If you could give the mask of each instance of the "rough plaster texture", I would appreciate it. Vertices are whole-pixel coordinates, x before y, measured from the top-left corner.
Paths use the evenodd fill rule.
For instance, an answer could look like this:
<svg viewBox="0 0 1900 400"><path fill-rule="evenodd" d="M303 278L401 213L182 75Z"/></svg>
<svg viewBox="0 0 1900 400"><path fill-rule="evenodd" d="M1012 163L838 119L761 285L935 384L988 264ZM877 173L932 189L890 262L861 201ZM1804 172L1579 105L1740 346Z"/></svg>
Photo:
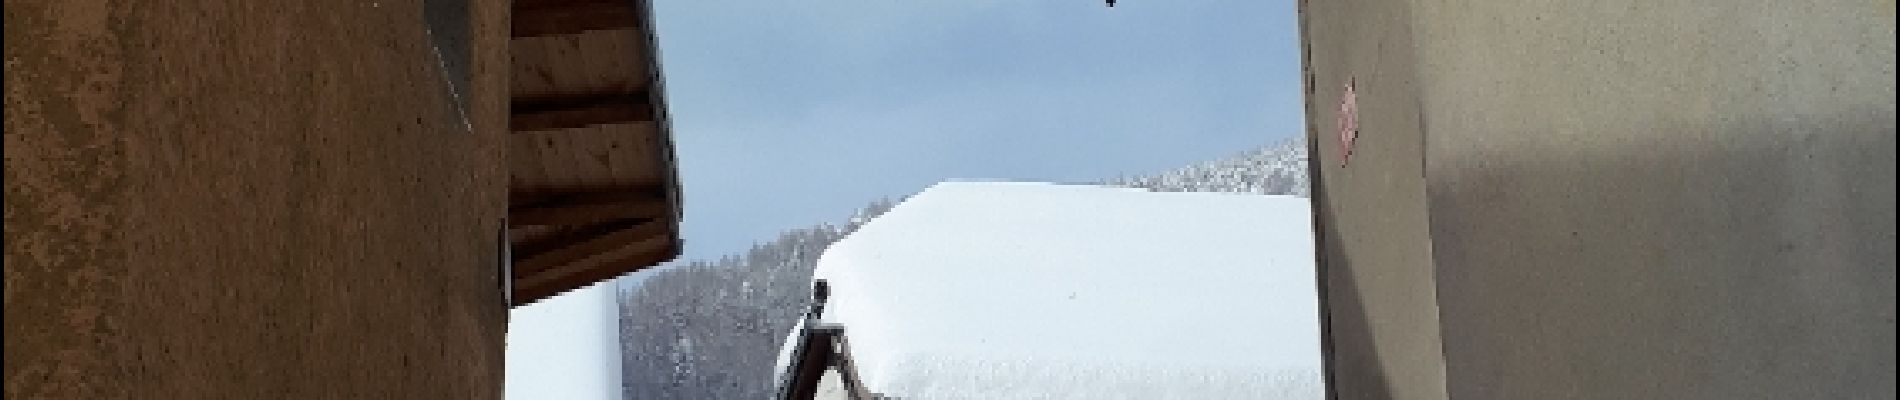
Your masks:
<svg viewBox="0 0 1900 400"><path fill-rule="evenodd" d="M1331 380L1353 384L1331 386L1339 398L1443 399L1445 391L1426 204L1421 109L1417 101L1416 63L1412 55L1411 16L1405 2L1341 2L1313 1L1302 4L1309 138L1314 208L1328 346ZM1335 117L1348 81L1356 86L1359 130L1350 163L1341 166L1343 151Z"/></svg>
<svg viewBox="0 0 1900 400"><path fill-rule="evenodd" d="M1363 132L1351 167L1338 168L1324 140L1316 141L1317 199L1334 205L1320 222L1322 248L1333 339L1334 389L1340 398L1399 398L1439 394L1461 399L1574 398L1895 398L1894 237L1895 228L1894 5L1891 1L1811 3L1692 1L1508 2L1424 1L1306 4L1303 10L1308 49L1308 74L1317 78L1309 97L1310 138L1331 138L1333 89L1346 74L1359 75ZM1387 246L1351 247L1363 236L1393 234L1362 223L1368 213L1408 215L1427 206L1437 325L1403 322L1354 326L1357 320L1387 321L1365 310L1411 306L1420 298L1408 290L1358 288L1341 277L1387 274L1399 264L1362 262L1398 250ZM1356 336L1426 338L1428 328L1442 333L1442 363L1364 363L1360 354L1387 354L1404 349ZM1367 187L1393 187L1354 178L1379 174L1412 175L1421 160L1427 201L1395 196L1351 204ZM1406 68L1414 91L1375 91L1365 78ZM1409 30L1409 43L1361 33L1381 29ZM1368 51L1410 61L1387 68L1360 55ZM1378 155L1382 140L1393 148L1423 143L1422 152ZM1442 386L1392 378L1442 372ZM1376 121L1412 119L1417 127L1381 128ZM1383 157L1404 158L1386 166L1366 160ZM1403 102L1411 98L1416 109L1375 104Z"/></svg>
<svg viewBox="0 0 1900 400"><path fill-rule="evenodd" d="M1894 398L1894 4L1862 1L1781 2L1685 1L1417 2L1417 49L1426 119L1427 173L1450 393L1454 398L1549 399L1656 398L1684 399Z"/></svg>

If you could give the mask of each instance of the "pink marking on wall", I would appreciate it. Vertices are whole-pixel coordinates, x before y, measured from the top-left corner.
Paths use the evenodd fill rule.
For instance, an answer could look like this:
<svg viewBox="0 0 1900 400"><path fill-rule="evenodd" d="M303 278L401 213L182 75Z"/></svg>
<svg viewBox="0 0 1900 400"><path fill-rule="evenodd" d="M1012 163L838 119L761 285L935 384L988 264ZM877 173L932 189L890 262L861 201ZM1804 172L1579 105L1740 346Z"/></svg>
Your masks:
<svg viewBox="0 0 1900 400"><path fill-rule="evenodd" d="M1359 133L1357 113L1358 109L1357 104L1355 85L1353 80L1349 78L1343 92L1338 111L1336 123L1340 140L1341 158L1341 166L1345 167L1348 163L1353 151L1353 146Z"/></svg>

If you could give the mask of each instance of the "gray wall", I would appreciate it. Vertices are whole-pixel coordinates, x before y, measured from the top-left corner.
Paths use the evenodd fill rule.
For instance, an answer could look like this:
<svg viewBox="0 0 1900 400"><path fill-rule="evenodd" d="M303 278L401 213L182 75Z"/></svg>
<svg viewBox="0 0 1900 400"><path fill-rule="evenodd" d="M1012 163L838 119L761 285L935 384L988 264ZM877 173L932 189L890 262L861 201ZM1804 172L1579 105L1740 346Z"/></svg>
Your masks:
<svg viewBox="0 0 1900 400"><path fill-rule="evenodd" d="M1750 2L1706 1L1489 2L1441 1L1306 5L1303 10L1316 90L1308 98L1318 180L1322 237L1322 251L1333 331L1335 386L1341 398L1385 398L1360 388L1374 384L1394 386L1393 397L1449 395L1453 398L1895 398L1895 226L1894 5L1892 1ZM1427 207L1436 322L1373 324L1367 331L1382 340L1356 342L1347 317L1383 307L1416 309L1417 289L1366 286L1346 297L1347 279L1412 270L1418 262L1368 262L1396 252L1418 253L1409 242L1368 243L1368 237L1397 236L1409 226L1365 223L1370 218L1415 219L1415 207ZM1352 167L1337 167L1332 124L1337 87L1347 72L1360 76L1364 133ZM1360 363L1361 353L1391 354L1384 337L1422 338L1431 327L1443 334L1441 363ZM1397 195L1356 202L1338 198L1367 195L1367 175L1412 176L1421 157L1427 201ZM1442 395L1429 385L1397 385L1392 376L1443 374ZM1375 90L1366 77L1411 83L1409 90ZM1382 178L1380 191L1412 187L1410 179ZM1400 150L1403 139L1424 145L1417 155ZM1369 52L1406 61L1365 61ZM1372 123L1410 118L1419 126ZM1364 32L1407 31L1410 39Z"/></svg>
<svg viewBox="0 0 1900 400"><path fill-rule="evenodd" d="M1428 233L1421 126L1409 27L1413 20L1404 3L1319 1L1303 5L1309 132L1312 176L1319 255L1324 324L1330 380L1353 383L1333 386L1341 398L1442 399L1446 395ZM1350 164L1342 168L1334 114L1349 77L1355 79L1361 113L1361 132Z"/></svg>

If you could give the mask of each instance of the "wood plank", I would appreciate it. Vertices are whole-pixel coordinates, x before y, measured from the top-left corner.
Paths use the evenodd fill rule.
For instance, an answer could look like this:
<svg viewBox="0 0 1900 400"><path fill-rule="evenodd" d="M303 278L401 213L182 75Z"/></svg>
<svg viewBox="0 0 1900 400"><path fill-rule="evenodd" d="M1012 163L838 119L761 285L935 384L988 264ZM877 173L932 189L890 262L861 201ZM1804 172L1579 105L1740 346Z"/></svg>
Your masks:
<svg viewBox="0 0 1900 400"><path fill-rule="evenodd" d="M541 134L543 146L539 149L542 153L543 166L547 169L548 180L542 190L550 195L556 195L578 189L585 185L592 177L585 176L577 171L576 158L573 153L582 149L574 143L577 138L588 134L597 129L592 126Z"/></svg>
<svg viewBox="0 0 1900 400"><path fill-rule="evenodd" d="M653 48L643 39L646 35L642 32L630 30L592 31L580 37L584 39L577 43L581 62L575 67L587 77L613 77L616 84L632 89L618 92L645 94L649 80L648 62Z"/></svg>
<svg viewBox="0 0 1900 400"><path fill-rule="evenodd" d="M664 141L657 137L657 129L653 123L597 125L584 128L516 133L513 137L535 137L521 142L532 144L543 174L532 180L524 179L516 182L515 192L531 192L554 196L575 192L595 192L630 187L669 185L672 173L662 148Z"/></svg>
<svg viewBox="0 0 1900 400"><path fill-rule="evenodd" d="M635 218L671 218L672 204L663 188L654 186L608 192L588 193L553 197L541 202L510 208L508 212L510 225L581 225L598 223L605 221Z"/></svg>
<svg viewBox="0 0 1900 400"><path fill-rule="evenodd" d="M548 179L547 170L542 159L538 136L526 135L510 135L506 149L509 166L509 198L511 202L534 198L540 195L538 188L544 186Z"/></svg>
<svg viewBox="0 0 1900 400"><path fill-rule="evenodd" d="M515 132L533 132L585 127L594 125L637 122L652 122L653 114L648 95L643 90L632 93L619 93L578 96L528 99L511 104L510 129Z"/></svg>
<svg viewBox="0 0 1900 400"><path fill-rule="evenodd" d="M583 130L593 129L589 127L565 130L532 132L509 135L511 156L518 155L523 159L510 163L520 167L519 175L521 179L514 182L510 189L510 204L524 204L549 196L556 196L592 185L598 187L607 182L604 176L584 176L576 172L575 160L572 153L577 146L575 136L585 136Z"/></svg>
<svg viewBox="0 0 1900 400"><path fill-rule="evenodd" d="M559 44L574 41L573 37L563 36L559 37L522 38L510 40L509 45L510 69L509 73L510 97L517 96L525 92L546 91L553 87L553 71L549 61L556 59L552 53L555 46Z"/></svg>
<svg viewBox="0 0 1900 400"><path fill-rule="evenodd" d="M651 186L662 187L668 184L669 168L658 145L659 141L656 125L652 123L600 125L600 134L576 138L576 146L585 146L593 151L594 161L604 164L607 181L614 186Z"/></svg>
<svg viewBox="0 0 1900 400"><path fill-rule="evenodd" d="M516 10L537 8L544 9L583 8L592 8L599 7L603 4L637 9L641 2L634 0L514 0L511 4L512 9Z"/></svg>
<svg viewBox="0 0 1900 400"><path fill-rule="evenodd" d="M517 38L510 41L510 98L515 99L592 94L629 93L644 89L651 80L649 48L641 33L627 30L598 30L569 35Z"/></svg>
<svg viewBox="0 0 1900 400"><path fill-rule="evenodd" d="M671 235L662 234L635 241L621 243L619 247L611 251L596 254L520 278L515 281L520 287L531 288L545 287L551 283L570 281L572 276L585 275L589 272L606 271L605 277L612 277L650 266L654 263L624 263L629 258L652 256L656 253L665 252L674 241ZM592 284L591 279L586 282L576 282L577 285Z"/></svg>
<svg viewBox="0 0 1900 400"><path fill-rule="evenodd" d="M575 130L573 134L565 135L568 140L564 149L570 168L564 172L570 174L575 178L569 190L579 193L592 192L608 192L624 187L639 187L632 185L619 185L606 163L606 155L612 151L601 143L600 138L608 134L607 128L613 125L595 125L585 129Z"/></svg>
<svg viewBox="0 0 1900 400"><path fill-rule="evenodd" d="M593 30L638 29L644 22L638 10L631 1L617 0L582 0L578 1L516 1L512 20L511 37L531 37L574 34Z"/></svg>
<svg viewBox="0 0 1900 400"><path fill-rule="evenodd" d="M606 234L627 228L640 221L636 220L612 220L593 224L579 225L550 225L541 227L548 228L531 236L525 235L513 238L512 247L516 262L530 255L545 253Z"/></svg>
<svg viewBox="0 0 1900 400"><path fill-rule="evenodd" d="M604 225L596 233L545 251L517 246L516 261L514 267L517 281L569 266L578 262L606 254L617 254L629 251L630 246L645 245L654 238L670 238L673 232L669 217L652 219L619 221ZM528 282L516 282L521 285L528 285Z"/></svg>
<svg viewBox="0 0 1900 400"><path fill-rule="evenodd" d="M606 151L597 144L593 138L602 135L602 130L611 125L591 125L578 129L568 129L568 135L562 135L561 161L567 166L560 172L567 179L562 181L561 191L606 191L614 189L614 176L594 155Z"/></svg>
<svg viewBox="0 0 1900 400"><path fill-rule="evenodd" d="M832 368L837 360L834 338L841 332L841 328L831 325L821 325L816 320L807 318L804 330L794 339L801 343L796 345L785 375L780 385L779 400L806 399L814 399L824 373Z"/></svg>
<svg viewBox="0 0 1900 400"><path fill-rule="evenodd" d="M541 225L523 225L510 221L508 228L510 246L513 247L515 243L533 242L538 241L559 233L563 230L563 226Z"/></svg>
<svg viewBox="0 0 1900 400"><path fill-rule="evenodd" d="M676 238L669 236L654 238L626 247L630 249L641 248L646 251L617 252L612 255L604 255L558 270L516 281L515 296L518 305L526 304L626 274L653 267L676 258L680 254Z"/></svg>
<svg viewBox="0 0 1900 400"><path fill-rule="evenodd" d="M882 395L872 392L863 382L860 377L858 368L848 343L847 337L842 327L838 328L830 334L833 341L834 357L834 366L839 372L847 392L854 399L874 399L883 398Z"/></svg>

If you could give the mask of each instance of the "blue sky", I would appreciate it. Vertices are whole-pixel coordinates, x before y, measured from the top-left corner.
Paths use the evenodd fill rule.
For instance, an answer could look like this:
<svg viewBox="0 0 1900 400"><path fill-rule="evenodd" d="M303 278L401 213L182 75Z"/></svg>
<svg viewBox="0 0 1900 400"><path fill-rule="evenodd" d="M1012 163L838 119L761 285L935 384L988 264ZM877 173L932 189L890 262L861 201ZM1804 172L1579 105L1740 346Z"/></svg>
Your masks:
<svg viewBox="0 0 1900 400"><path fill-rule="evenodd" d="M1127 173L1153 172L1221 156L1298 134L1302 128L1296 12L1291 1L1124 1L1110 9L1097 0L825 1L655 0L655 8L683 191L687 259L707 259L740 251L783 230L845 218L850 211L878 197L905 195L947 178L999 178L1057 181L1089 181Z"/></svg>
<svg viewBox="0 0 1900 400"><path fill-rule="evenodd" d="M1288 1L1175 1L1123 0L1113 9L1096 0L809 0L787 1L653 0L683 192L685 259L709 259L738 252L781 231L823 222L839 222L872 199L908 195L947 178L983 178L1075 182L1160 171L1219 157L1300 134L1303 124L1295 3ZM540 373L509 373L510 388L562 388L598 394L597 384L578 382L600 363L567 359L569 352L574 337L511 331L509 362ZM516 310L518 317L582 313L550 310L563 302L550 301Z"/></svg>

